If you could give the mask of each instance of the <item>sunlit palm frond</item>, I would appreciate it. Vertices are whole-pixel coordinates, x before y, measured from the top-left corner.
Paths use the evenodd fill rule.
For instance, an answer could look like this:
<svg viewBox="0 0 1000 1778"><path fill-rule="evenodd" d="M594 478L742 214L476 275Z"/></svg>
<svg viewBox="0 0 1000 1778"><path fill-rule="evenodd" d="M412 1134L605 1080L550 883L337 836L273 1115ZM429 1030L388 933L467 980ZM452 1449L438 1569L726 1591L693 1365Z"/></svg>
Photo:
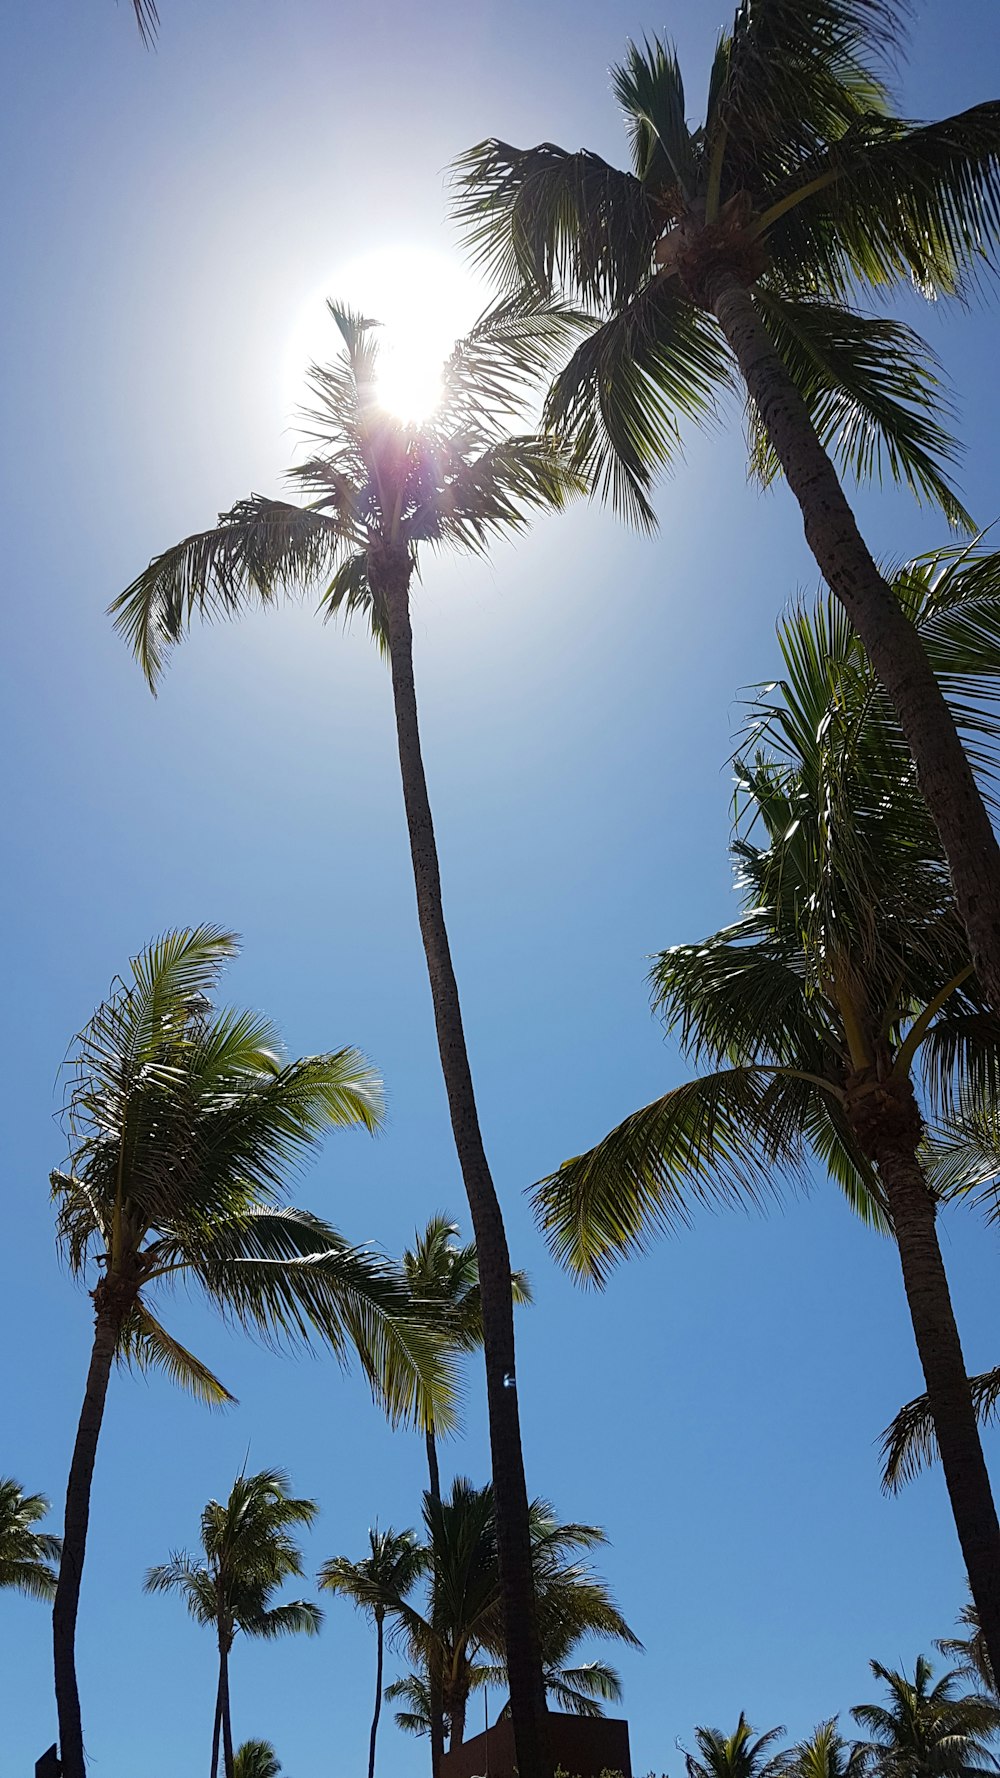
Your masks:
<svg viewBox="0 0 1000 1778"><path fill-rule="evenodd" d="M331 579L346 545L340 521L329 514L252 494L224 514L215 528L190 537L159 555L109 606L116 627L137 658L154 690L169 652L188 630L195 612L204 619L231 618L251 607L271 604L282 595L301 595L316 579Z"/></svg>
<svg viewBox="0 0 1000 1778"><path fill-rule="evenodd" d="M433 429L447 438L468 438L471 442L494 443L504 432L521 425L537 403L539 384L558 369L576 338L595 324L589 317L556 300L545 302L521 292L496 302L482 314L467 335L457 342L442 371L442 398L434 417Z"/></svg>
<svg viewBox="0 0 1000 1778"><path fill-rule="evenodd" d="M755 298L770 336L805 401L821 442L861 481L882 480L885 473L909 486L914 495L940 508L951 525L967 530L975 528L942 468L955 459L959 449L944 422L950 417L950 404L941 387L939 368L928 346L911 329L895 321L855 313L841 304L822 301L815 297L790 297L764 286ZM751 470L765 486L780 472L774 452L752 404L748 409Z"/></svg>
<svg viewBox="0 0 1000 1778"><path fill-rule="evenodd" d="M505 438L475 456L451 464L439 487L418 505L400 527L402 539L414 545L426 542L484 554L494 537L516 535L527 529L533 513L560 510L571 496L585 491L586 480L569 462L560 442L547 435Z"/></svg>
<svg viewBox="0 0 1000 1778"><path fill-rule="evenodd" d="M802 1084L756 1066L725 1069L687 1082L632 1115L588 1152L574 1158L532 1188L531 1196L537 1220L556 1259L592 1284L602 1286L614 1265L629 1252L644 1251L656 1233L688 1225L697 1208L738 1204L757 1209L780 1192L782 1182L805 1182L805 1156L801 1127Z"/></svg>
<svg viewBox="0 0 1000 1778"><path fill-rule="evenodd" d="M48 1513L50 1504L46 1496L25 1494L17 1480L3 1476L0 1480L0 1586L39 1600L50 1601L54 1595L62 1546L60 1537L36 1529Z"/></svg>
<svg viewBox="0 0 1000 1778"><path fill-rule="evenodd" d="M120 1333L117 1355L119 1362L143 1372L153 1369L162 1370L172 1382L184 1388L210 1408L236 1403L236 1399L207 1366L171 1335L150 1312L140 1297L134 1303Z"/></svg>

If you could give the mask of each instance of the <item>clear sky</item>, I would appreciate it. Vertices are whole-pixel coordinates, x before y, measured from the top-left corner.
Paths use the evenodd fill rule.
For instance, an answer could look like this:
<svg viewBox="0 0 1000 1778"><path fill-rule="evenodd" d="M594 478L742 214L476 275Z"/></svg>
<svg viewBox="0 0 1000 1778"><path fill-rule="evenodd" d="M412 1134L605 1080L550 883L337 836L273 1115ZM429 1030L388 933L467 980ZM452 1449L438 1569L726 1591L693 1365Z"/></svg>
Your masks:
<svg viewBox="0 0 1000 1778"><path fill-rule="evenodd" d="M126 0L31 0L5 19L0 364L5 569L3 918L7 1031L2 1286L4 1405L0 1469L61 1501L89 1351L89 1302L57 1266L46 1175L63 1158L55 1074L68 1042L134 949L166 925L216 919L245 935L226 993L276 1017L294 1054L355 1042L383 1069L391 1112L384 1137L335 1139L297 1193L351 1235L398 1249L434 1208L464 1209L438 1074L396 774L388 682L363 633L320 628L306 608L193 635L154 703L102 610L153 553L252 489L279 492L299 369L324 291L397 309L420 285L420 253L451 254L442 172L456 152L487 133L625 153L606 73L628 34L664 28L680 41L694 115L724 0L598 5L595 0L165 0L158 53L142 51ZM677 1770L695 1722L787 1724L794 1734L872 1694L867 1658L906 1663L948 1629L964 1595L961 1563L938 1474L889 1503L878 1493L876 1435L920 1383L893 1249L855 1224L829 1185L766 1220L715 1217L621 1271L602 1299L580 1293L554 1271L530 1222L523 1188L681 1075L646 1007L646 955L713 930L733 912L727 856L729 756L740 688L774 668L774 617L815 576L789 495L746 488L738 417L715 437L691 439L687 461L662 491L660 536L642 540L583 506L482 566L432 562L415 599L417 674L447 900L485 1129L517 1262L532 1273L538 1306L521 1314L519 1372L529 1486L610 1533L606 1570L647 1652L621 1659L636 1772ZM114 1377L98 1465L80 1625L80 1678L94 1778L177 1778L207 1764L214 1688L212 1644L174 1601L141 1597L143 1570L195 1536L202 1502L226 1491L239 1466L280 1464L323 1506L308 1558L361 1554L368 1523L415 1524L423 1478L421 1441L388 1431L357 1377L260 1353L182 1298L172 1320L240 1396L239 1410L215 1417L162 1382ZM272 1738L290 1778L362 1771L375 1660L370 1634L334 1601L318 1641L238 1650L233 1678L236 1735ZM938 115L1000 92L995 0L924 0L901 90L911 115ZM967 503L984 522L996 518L996 317L945 310L916 312L955 381ZM0 1598L0 1766L22 1776L55 1735L47 1613L9 1593ZM957 1216L943 1234L970 1366L998 1363L996 1234ZM892 491L859 499L864 528L878 552L901 557L946 539L940 522ZM488 1461L478 1368L471 1370L464 1437L444 1452L445 1469L484 1478ZM424 1771L428 1757L387 1724L379 1765L384 1778ZM357 291L359 257L384 294Z"/></svg>

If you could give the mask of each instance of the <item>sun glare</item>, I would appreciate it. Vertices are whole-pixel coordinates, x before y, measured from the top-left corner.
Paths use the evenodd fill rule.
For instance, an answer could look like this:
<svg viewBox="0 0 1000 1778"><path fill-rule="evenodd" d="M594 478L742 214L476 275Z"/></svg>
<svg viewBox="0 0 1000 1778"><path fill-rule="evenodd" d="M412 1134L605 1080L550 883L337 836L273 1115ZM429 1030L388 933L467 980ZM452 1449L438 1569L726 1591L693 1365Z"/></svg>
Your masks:
<svg viewBox="0 0 1000 1778"><path fill-rule="evenodd" d="M434 250L403 248L379 250L333 267L324 286L305 303L290 336L286 357L290 405L298 407L304 399L304 375L309 364L330 362L340 350L339 336L325 306L329 296L379 322L379 396L386 409L402 420L417 423L429 417L441 396L441 369L457 338L467 331L489 299L484 286L457 260Z"/></svg>

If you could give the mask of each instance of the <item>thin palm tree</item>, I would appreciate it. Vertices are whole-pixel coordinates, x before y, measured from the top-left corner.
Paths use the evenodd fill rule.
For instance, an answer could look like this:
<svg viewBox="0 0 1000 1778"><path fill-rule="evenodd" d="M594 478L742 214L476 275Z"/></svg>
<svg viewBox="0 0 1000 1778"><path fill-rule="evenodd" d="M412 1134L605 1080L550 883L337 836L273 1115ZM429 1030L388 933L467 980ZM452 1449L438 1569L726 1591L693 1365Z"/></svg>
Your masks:
<svg viewBox="0 0 1000 1778"><path fill-rule="evenodd" d="M35 1529L50 1511L50 1502L42 1494L26 1495L17 1481L4 1476L0 1481L0 1588L11 1588L36 1599L51 1600L55 1592L62 1541L57 1536Z"/></svg>
<svg viewBox="0 0 1000 1778"><path fill-rule="evenodd" d="M234 1778L278 1778L283 1769L271 1743L262 1739L252 1739L244 1742L236 1750L234 1758Z"/></svg>
<svg viewBox="0 0 1000 1778"><path fill-rule="evenodd" d="M442 1334L456 1355L476 1351L483 1346L483 1322L478 1260L475 1242L461 1243L459 1226L443 1213L432 1215L424 1229L415 1233L413 1247L403 1250L402 1266L415 1300L441 1311ZM430 1490L435 1499L441 1497L437 1441L438 1432L433 1401L426 1402L423 1416ZM515 1307L530 1304L533 1299L527 1275L522 1271L511 1271L511 1291Z"/></svg>
<svg viewBox="0 0 1000 1778"><path fill-rule="evenodd" d="M748 396L752 466L766 482L782 469L801 510L806 538L826 580L862 637L905 731L945 852L981 981L1000 1014L1000 847L929 663L860 534L830 454L863 478L887 469L961 525L971 525L944 473L953 449L936 365L927 346L899 322L861 312L858 302L915 283L927 296L950 296L985 273L1000 233L1000 101L989 101L936 123L914 124L896 115L884 73L905 34L907 0L739 0L731 29L718 38L702 124L691 128L677 56L666 41L633 46L612 77L631 143L632 171L622 171L591 151L569 152L549 142L523 150L490 138L459 162L457 209L474 256L507 288L568 292L591 308L598 324L555 381L546 411L551 425L575 439L578 461L615 504L644 526L654 523L648 495L655 470L676 457L681 423L714 417L720 393L741 385Z"/></svg>
<svg viewBox="0 0 1000 1778"><path fill-rule="evenodd" d="M744 912L738 921L700 943L663 951L651 971L654 1004L703 1072L641 1110L535 1188L535 1206L555 1254L578 1275L600 1283L623 1253L642 1247L659 1228L683 1225L704 1202L765 1204L785 1179L806 1179L817 1163L839 1184L862 1217L893 1235L965 1564L991 1653L1000 1653L1000 1535L936 1227L938 1199L922 1159L923 1109L947 1114L975 1079L995 1089L1000 1066L1000 1023L989 1011L968 955L939 844L866 654L833 598L792 615L778 630L785 676L752 711L755 758L737 763L737 831L733 849ZM968 722L981 715L980 749L988 755L1000 612L1000 563L993 559L936 575L927 562L910 565L895 578L896 594L955 698L963 685ZM975 678L980 655L991 677Z"/></svg>
<svg viewBox="0 0 1000 1778"><path fill-rule="evenodd" d="M988 1744L1000 1730L1000 1703L979 1694L956 1694L957 1671L947 1672L934 1683L933 1670L925 1656L918 1656L913 1680L872 1660L871 1671L887 1687L888 1704L860 1704L850 1713L870 1738L862 1744L868 1769L879 1778L988 1778L999 1766Z"/></svg>
<svg viewBox="0 0 1000 1778"><path fill-rule="evenodd" d="M396 1533L391 1527L384 1531L369 1529L370 1554L355 1563L343 1556L330 1558L320 1569L318 1578L320 1588L348 1598L375 1623L377 1644L375 1703L370 1734L368 1778L374 1778L377 1735L383 1698L385 1629L386 1617L394 1611L397 1601L407 1599L417 1581L426 1571L427 1555L411 1529Z"/></svg>
<svg viewBox="0 0 1000 1778"><path fill-rule="evenodd" d="M317 1148L325 1131L344 1126L376 1130L381 1116L381 1086L366 1060L353 1048L285 1062L274 1026L256 1013L214 1009L211 1001L222 967L238 948L233 935L210 925L168 933L145 948L80 1035L68 1092L69 1165L51 1176L59 1241L71 1272L93 1280L94 1334L90 1365L67 1487L64 1545L52 1618L61 1760L66 1778L84 1778L85 1764L75 1661L75 1637L95 1460L112 1366L157 1367L212 1407L234 1399L213 1372L170 1334L152 1312L156 1291L186 1282L231 1323L284 1346L304 1345L317 1336L343 1359L355 1351L373 1389L396 1420L413 1419L418 1384L440 1376L444 1409L449 1397L448 1363L427 1323L421 1323L398 1267L350 1244L329 1223L285 1203L289 1171Z"/></svg>
<svg viewBox="0 0 1000 1778"><path fill-rule="evenodd" d="M733 1735L726 1736L719 1729L701 1726L695 1729L697 1754L685 1752L686 1778L781 1778L788 1768L789 1754L772 1751L774 1744L785 1732L783 1727L776 1727L755 1738L755 1733L742 1712Z"/></svg>
<svg viewBox="0 0 1000 1778"><path fill-rule="evenodd" d="M463 1744L470 1693L484 1684L508 1684L493 1488L475 1488L466 1478L456 1478L449 1499L437 1500L428 1492L424 1498L424 1519L427 1532L428 1594L422 1610L401 1597L392 1612L415 1670L416 1685L425 1687L427 1728L434 1726L431 1675L437 1676L451 1750ZM621 1614L605 1582L579 1556L605 1543L604 1531L592 1525L559 1522L550 1504L540 1498L530 1505L532 1558L543 1664L547 1688L558 1695L564 1658L586 1634L618 1640L638 1649L641 1645ZM416 1699L417 1691L390 1688L388 1696ZM595 1678L591 1697L600 1692L601 1681ZM582 1678L581 1696L589 1682Z"/></svg>
<svg viewBox="0 0 1000 1778"><path fill-rule="evenodd" d="M516 1384L511 1265L502 1215L483 1142L442 901L439 864L420 741L413 671L410 593L419 558L428 546L483 552L492 537L520 533L533 512L559 508L581 483L547 436L509 436L510 425L526 414L526 380L553 364L578 320L558 306L534 316L516 301L484 317L444 366L442 402L420 430L397 421L378 402L376 324L335 304L328 305L345 347L336 364L309 373L315 406L308 418L312 455L290 473L309 503L303 506L253 495L224 514L218 526L165 551L113 602L114 619L155 687L167 650L185 634L193 615L230 617L313 587L319 590L323 615L364 613L390 668L401 774L418 910L455 1145L472 1218L479 1260L492 1464L496 1489L519 1769L523 1778L541 1778L544 1771L544 1702L532 1594L528 1509Z"/></svg>
<svg viewBox="0 0 1000 1778"><path fill-rule="evenodd" d="M215 1630L219 1663L210 1778L216 1778L221 1731L226 1778L237 1778L232 1733L229 1670L230 1655L236 1635L272 1640L288 1634L317 1634L323 1616L317 1604L303 1600L274 1603L275 1596L286 1580L303 1576L302 1558L294 1533L311 1525L319 1509L313 1500L291 1497L289 1477L280 1470L267 1470L237 1477L226 1502L210 1501L202 1512L200 1532L202 1560L176 1551L167 1563L149 1568L143 1585L147 1593L179 1592L195 1622Z"/></svg>

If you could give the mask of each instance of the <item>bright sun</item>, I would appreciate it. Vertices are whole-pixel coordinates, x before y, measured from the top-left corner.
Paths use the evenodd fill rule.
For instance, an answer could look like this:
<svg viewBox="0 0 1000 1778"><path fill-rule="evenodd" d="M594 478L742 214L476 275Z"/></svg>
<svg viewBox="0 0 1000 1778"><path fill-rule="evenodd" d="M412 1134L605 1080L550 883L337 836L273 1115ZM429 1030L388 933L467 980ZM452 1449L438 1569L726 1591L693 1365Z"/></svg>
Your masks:
<svg viewBox="0 0 1000 1778"><path fill-rule="evenodd" d="M432 412L441 394L440 371L456 340L468 329L489 300L483 285L458 261L436 251L416 248L382 249L333 267L322 291L315 293L300 311L288 342L286 378L292 405L301 405L305 370L310 362L329 363L340 349L339 339L325 306L329 296L380 322L378 388L384 406L403 421L420 422Z"/></svg>

